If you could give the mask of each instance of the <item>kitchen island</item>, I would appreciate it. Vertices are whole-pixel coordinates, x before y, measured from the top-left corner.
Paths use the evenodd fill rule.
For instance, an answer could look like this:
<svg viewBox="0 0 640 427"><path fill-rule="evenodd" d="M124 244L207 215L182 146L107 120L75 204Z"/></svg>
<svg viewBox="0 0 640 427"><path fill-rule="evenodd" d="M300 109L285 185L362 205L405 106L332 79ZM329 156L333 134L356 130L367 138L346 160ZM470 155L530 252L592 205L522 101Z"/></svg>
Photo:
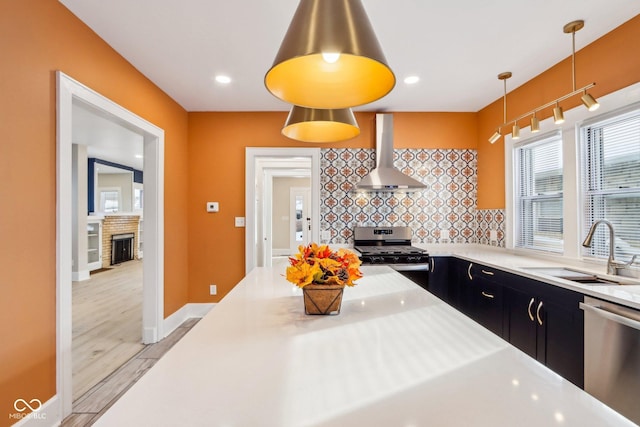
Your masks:
<svg viewBox="0 0 640 427"><path fill-rule="evenodd" d="M335 316L309 316L304 314L301 290L287 282L282 275L284 268L256 268L246 277L145 375L96 422L96 426L439 426L630 426L634 424L390 268L373 266L362 268L364 275L356 287L345 289L341 313Z"/></svg>

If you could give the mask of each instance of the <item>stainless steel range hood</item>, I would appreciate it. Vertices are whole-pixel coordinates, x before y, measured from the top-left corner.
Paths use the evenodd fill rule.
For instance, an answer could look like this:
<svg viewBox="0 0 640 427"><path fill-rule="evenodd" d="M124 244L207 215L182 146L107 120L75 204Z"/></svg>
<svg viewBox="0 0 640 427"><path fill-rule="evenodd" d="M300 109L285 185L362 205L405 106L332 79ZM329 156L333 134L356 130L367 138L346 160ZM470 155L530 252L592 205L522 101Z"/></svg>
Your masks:
<svg viewBox="0 0 640 427"><path fill-rule="evenodd" d="M393 114L376 114L376 167L356 185L356 191L418 191L426 188L426 185L412 178L398 170L393 165Z"/></svg>

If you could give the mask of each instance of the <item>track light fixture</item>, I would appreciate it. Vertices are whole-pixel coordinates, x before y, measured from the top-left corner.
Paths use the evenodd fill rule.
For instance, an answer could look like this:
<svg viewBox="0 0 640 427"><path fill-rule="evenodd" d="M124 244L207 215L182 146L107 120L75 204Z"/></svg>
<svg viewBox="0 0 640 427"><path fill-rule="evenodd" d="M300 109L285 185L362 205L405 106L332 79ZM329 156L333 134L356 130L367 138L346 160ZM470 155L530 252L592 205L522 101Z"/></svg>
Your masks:
<svg viewBox="0 0 640 427"><path fill-rule="evenodd" d="M517 117L511 121L507 121L506 116L506 79L511 78L512 72L499 73L498 78L504 81L504 93L503 100L504 122L498 127L498 131L488 139L491 144L495 143L501 136L500 129L512 125L512 139L518 139L520 130L518 125L518 121L526 117L531 116L531 133L538 132L540 129L539 121L535 113L550 107L554 106L553 110L554 124L560 124L564 122L564 117L563 110L559 103L574 96L582 94L581 99L585 107L590 111L594 111L599 108L599 104L595 98L586 91L595 86L595 83L591 83L581 88L576 89L575 68L575 33L584 27L584 20L577 20L566 24L563 28L563 32L572 35L572 92L567 94Z"/></svg>
<svg viewBox="0 0 640 427"><path fill-rule="evenodd" d="M590 94L585 91L584 90L584 94L581 98L582 101L586 108L590 111L594 111L598 109L600 105L599 104Z"/></svg>
<svg viewBox="0 0 640 427"><path fill-rule="evenodd" d="M489 138L489 142L492 144L493 144L499 140L501 136L500 129L499 129Z"/></svg>
<svg viewBox="0 0 640 427"><path fill-rule="evenodd" d="M512 139L516 140L520 138L520 129L516 121L514 124L512 128Z"/></svg>
<svg viewBox="0 0 640 427"><path fill-rule="evenodd" d="M553 110L554 123L557 124L561 124L565 121L562 108L556 102L556 105Z"/></svg>
<svg viewBox="0 0 640 427"><path fill-rule="evenodd" d="M499 74L498 79L503 81L503 86L504 90L503 95L503 119L506 125L507 110L506 95L507 94L506 87L506 80L512 76L512 73L507 71ZM497 131L489 138L489 142L492 144L496 142L501 136L501 127L499 127Z"/></svg>
<svg viewBox="0 0 640 427"><path fill-rule="evenodd" d="M532 118L531 116L530 129L532 133L535 133L540 131L540 127L538 118L536 116L536 112L534 111Z"/></svg>

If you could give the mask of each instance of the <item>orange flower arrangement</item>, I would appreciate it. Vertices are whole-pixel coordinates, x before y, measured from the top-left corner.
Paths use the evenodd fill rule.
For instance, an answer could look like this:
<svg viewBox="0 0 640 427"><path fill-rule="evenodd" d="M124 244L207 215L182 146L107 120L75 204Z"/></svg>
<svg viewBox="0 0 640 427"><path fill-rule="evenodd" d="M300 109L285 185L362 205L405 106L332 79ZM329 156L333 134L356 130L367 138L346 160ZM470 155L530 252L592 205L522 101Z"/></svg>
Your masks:
<svg viewBox="0 0 640 427"><path fill-rule="evenodd" d="M360 259L352 252L343 248L333 251L326 245L317 246L314 242L306 246L299 246L299 253L289 258L290 264L286 271L286 279L301 288L310 284L319 284L341 286L355 286L354 281L362 277L362 274L359 268L361 263Z"/></svg>

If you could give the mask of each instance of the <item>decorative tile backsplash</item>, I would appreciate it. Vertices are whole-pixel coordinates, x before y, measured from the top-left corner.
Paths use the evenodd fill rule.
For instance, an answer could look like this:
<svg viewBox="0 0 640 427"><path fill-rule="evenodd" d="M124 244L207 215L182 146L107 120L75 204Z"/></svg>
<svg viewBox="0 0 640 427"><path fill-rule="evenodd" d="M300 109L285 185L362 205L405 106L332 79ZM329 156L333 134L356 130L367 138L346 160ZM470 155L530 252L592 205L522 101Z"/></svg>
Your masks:
<svg viewBox="0 0 640 427"><path fill-rule="evenodd" d="M476 214L476 219L477 227L476 231L477 243L493 246L505 247L505 214L504 210L498 209L493 210L478 210ZM496 231L496 236L491 236L491 231Z"/></svg>
<svg viewBox="0 0 640 427"><path fill-rule="evenodd" d="M413 243L477 243L476 207L477 177L477 154L475 150L463 149L399 149L394 151L394 165L404 173L426 184L428 188L421 191L409 193L378 192L356 193L353 189L360 179L375 167L375 151L370 149L341 149L330 148L321 150L321 229L331 233L330 243L353 244L353 230L355 226L409 226L414 231Z"/></svg>

